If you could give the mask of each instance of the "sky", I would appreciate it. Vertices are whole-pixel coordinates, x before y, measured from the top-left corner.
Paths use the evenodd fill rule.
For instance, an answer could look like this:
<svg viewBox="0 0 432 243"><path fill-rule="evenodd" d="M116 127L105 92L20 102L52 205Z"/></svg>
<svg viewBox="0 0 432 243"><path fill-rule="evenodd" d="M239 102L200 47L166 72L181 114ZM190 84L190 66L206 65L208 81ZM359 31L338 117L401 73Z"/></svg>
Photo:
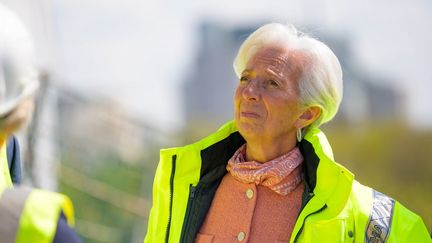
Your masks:
<svg viewBox="0 0 432 243"><path fill-rule="evenodd" d="M362 1L330 0L310 1L298 0L294 1L278 0L267 1L249 0L230 1L226 0L186 1L163 0L159 1L113 0L46 0L42 1L14 0L26 4L26 9L20 8L21 15L33 15L26 20L32 25L31 17L40 20L39 28L33 21L33 29L40 47L41 64L54 73L60 83L80 92L110 97L124 105L134 115L162 127L179 128L183 125L181 86L185 76L193 66L199 47L197 31L200 22L206 19L214 20L228 26L253 24L260 21L273 21L296 24L300 29L316 28L321 31L348 37L351 41L352 52L363 68L380 77L386 77L393 82L386 84L404 92L405 105L400 110L414 127L432 127L432 97L429 93L432 88L432 28L432 3L427 0L404 1L400 0Z"/></svg>

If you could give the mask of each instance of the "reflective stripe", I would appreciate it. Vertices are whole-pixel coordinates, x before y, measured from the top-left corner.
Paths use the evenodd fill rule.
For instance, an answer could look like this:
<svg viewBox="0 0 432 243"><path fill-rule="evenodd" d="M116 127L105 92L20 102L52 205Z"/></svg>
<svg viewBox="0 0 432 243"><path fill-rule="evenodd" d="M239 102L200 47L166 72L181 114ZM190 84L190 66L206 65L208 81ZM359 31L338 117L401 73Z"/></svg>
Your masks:
<svg viewBox="0 0 432 243"><path fill-rule="evenodd" d="M391 227L393 212L395 201L391 198L377 191L373 190L373 200L372 207L367 226L365 234L365 242L370 243L383 243L387 240Z"/></svg>
<svg viewBox="0 0 432 243"><path fill-rule="evenodd" d="M27 189L5 189L2 194L0 200L0 230L1 242L6 243L14 243L18 229L20 220L25 203L27 198L31 191L32 190L25 188Z"/></svg>

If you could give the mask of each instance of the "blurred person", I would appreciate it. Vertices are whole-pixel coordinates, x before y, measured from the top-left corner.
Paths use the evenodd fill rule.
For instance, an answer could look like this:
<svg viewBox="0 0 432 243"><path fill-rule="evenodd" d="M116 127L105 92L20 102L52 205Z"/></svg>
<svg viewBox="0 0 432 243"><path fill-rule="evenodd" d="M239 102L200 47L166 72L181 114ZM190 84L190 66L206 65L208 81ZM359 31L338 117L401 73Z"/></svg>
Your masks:
<svg viewBox="0 0 432 243"><path fill-rule="evenodd" d="M431 242L430 236L421 218L393 199L356 181L353 174L334 160L333 153L325 135L318 127L335 117L342 98L342 71L338 59L325 44L296 30L295 26L272 23L263 26L251 34L242 44L234 61L234 69L240 80L234 96L234 120L226 124L215 133L195 143L182 147L161 150L159 163L155 176L153 188L153 203L149 218L147 235L144 242L391 242Z"/></svg>
<svg viewBox="0 0 432 243"><path fill-rule="evenodd" d="M76 243L81 241L73 229L71 228L74 222L73 215L73 207L69 198L64 195L47 191L22 187L13 187L13 183L17 184L21 181L19 149L18 142L12 134L23 126L31 115L34 103L33 97L38 85L37 72L34 65L32 43L28 32L14 13L0 5L0 243L27 243L31 242L42 243L55 242Z"/></svg>

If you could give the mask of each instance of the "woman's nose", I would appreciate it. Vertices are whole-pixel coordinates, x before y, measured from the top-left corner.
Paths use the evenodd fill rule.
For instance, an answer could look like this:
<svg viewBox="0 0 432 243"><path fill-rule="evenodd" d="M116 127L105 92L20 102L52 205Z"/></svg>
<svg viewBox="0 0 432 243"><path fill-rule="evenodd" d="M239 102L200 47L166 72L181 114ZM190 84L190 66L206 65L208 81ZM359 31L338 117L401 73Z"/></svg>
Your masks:
<svg viewBox="0 0 432 243"><path fill-rule="evenodd" d="M259 91L260 93L258 82L255 80L251 81L250 81L244 89L242 94L244 99L248 100L252 100L255 101L259 99Z"/></svg>

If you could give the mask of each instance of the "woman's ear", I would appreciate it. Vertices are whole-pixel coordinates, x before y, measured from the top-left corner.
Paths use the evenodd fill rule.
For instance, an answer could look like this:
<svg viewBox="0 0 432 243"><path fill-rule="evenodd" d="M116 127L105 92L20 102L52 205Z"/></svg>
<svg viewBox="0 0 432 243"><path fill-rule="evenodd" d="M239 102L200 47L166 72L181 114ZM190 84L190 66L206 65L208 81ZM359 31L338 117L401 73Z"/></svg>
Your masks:
<svg viewBox="0 0 432 243"><path fill-rule="evenodd" d="M295 124L297 128L303 128L308 126L311 124L320 117L321 113L321 108L316 106L311 106L313 107L308 107L300 116L297 120Z"/></svg>

